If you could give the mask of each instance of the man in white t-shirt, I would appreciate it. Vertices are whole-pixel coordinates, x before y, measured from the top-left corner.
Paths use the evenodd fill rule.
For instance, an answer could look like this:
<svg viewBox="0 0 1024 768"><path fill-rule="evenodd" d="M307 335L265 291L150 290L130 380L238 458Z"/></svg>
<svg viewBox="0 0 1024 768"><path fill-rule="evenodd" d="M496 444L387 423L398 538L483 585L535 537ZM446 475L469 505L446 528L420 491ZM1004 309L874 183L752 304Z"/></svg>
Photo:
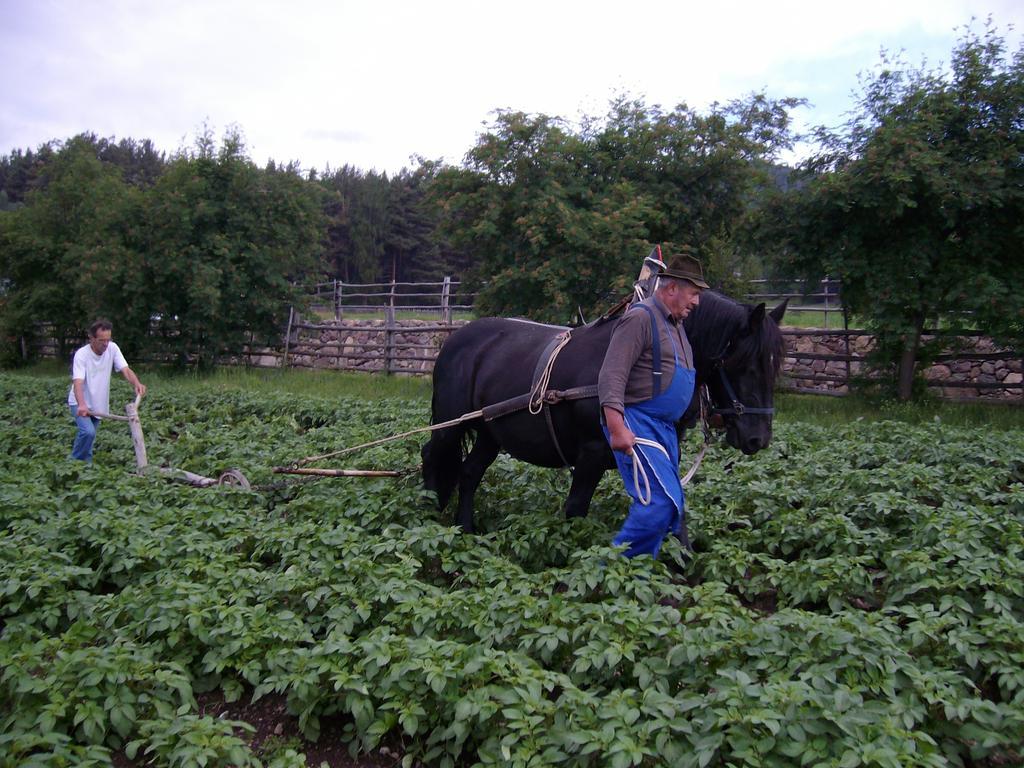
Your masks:
<svg viewBox="0 0 1024 768"><path fill-rule="evenodd" d="M70 458L88 462L92 460L94 439L100 419L95 414L109 414L109 394L112 371L117 370L130 382L139 396L145 395L146 388L129 367L119 347L111 341L112 323L104 319L98 319L90 327L88 333L89 343L74 352L72 367L72 384L68 397L68 405L78 428Z"/></svg>

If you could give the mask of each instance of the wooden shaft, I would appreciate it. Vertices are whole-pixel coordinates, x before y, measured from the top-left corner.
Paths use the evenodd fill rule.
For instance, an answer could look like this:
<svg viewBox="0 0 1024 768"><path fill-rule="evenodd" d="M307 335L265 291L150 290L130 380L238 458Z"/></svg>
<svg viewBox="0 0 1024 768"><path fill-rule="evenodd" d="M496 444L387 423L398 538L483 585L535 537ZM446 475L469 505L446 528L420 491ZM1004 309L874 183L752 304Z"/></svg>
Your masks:
<svg viewBox="0 0 1024 768"><path fill-rule="evenodd" d="M148 463L142 428L138 413L138 397L134 403L127 403L126 408L127 416L135 453L138 471L141 473L146 467Z"/></svg>

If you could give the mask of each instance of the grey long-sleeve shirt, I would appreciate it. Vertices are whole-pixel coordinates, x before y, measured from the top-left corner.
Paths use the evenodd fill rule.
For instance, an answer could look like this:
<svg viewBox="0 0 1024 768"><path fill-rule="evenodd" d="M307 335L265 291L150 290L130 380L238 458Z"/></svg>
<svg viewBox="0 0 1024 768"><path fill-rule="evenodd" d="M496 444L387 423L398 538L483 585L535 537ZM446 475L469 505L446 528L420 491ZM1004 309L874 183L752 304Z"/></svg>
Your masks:
<svg viewBox="0 0 1024 768"><path fill-rule="evenodd" d="M609 406L623 414L625 404L631 404L651 399L653 395L652 375L653 361L651 322L649 313L633 305L623 316L614 330L598 378L598 394L601 407ZM674 369L673 342L670 333L675 336L676 347L680 350L680 364L687 368L693 369L693 354L682 323L677 323L663 303L654 295L641 302L652 307L659 317L658 325L661 349L662 393L670 387Z"/></svg>

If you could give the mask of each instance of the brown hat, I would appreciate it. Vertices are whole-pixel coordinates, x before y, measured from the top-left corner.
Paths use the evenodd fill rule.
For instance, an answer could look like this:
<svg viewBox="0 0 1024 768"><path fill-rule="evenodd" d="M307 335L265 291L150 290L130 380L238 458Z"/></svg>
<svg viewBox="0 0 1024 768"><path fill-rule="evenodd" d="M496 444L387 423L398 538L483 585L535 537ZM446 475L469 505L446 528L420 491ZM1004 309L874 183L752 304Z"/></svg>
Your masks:
<svg viewBox="0 0 1024 768"><path fill-rule="evenodd" d="M692 256L684 253L671 256L667 263L667 267L660 272L659 276L668 277L687 280L702 289L708 289L709 285L704 279L702 266L699 260Z"/></svg>

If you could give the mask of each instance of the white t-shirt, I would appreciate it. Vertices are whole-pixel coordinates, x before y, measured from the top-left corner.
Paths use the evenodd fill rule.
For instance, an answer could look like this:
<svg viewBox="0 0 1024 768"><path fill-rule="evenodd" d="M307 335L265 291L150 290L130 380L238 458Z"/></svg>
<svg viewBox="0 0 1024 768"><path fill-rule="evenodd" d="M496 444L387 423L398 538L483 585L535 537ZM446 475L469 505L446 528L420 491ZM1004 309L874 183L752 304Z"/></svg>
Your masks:
<svg viewBox="0 0 1024 768"><path fill-rule="evenodd" d="M72 380L79 379L85 380L83 387L86 403L91 412L109 413L109 395L112 370L121 371L129 366L118 346L112 340L102 355L96 355L89 344L78 349L74 354L72 366ZM77 406L73 383L69 391L68 402L69 406Z"/></svg>

